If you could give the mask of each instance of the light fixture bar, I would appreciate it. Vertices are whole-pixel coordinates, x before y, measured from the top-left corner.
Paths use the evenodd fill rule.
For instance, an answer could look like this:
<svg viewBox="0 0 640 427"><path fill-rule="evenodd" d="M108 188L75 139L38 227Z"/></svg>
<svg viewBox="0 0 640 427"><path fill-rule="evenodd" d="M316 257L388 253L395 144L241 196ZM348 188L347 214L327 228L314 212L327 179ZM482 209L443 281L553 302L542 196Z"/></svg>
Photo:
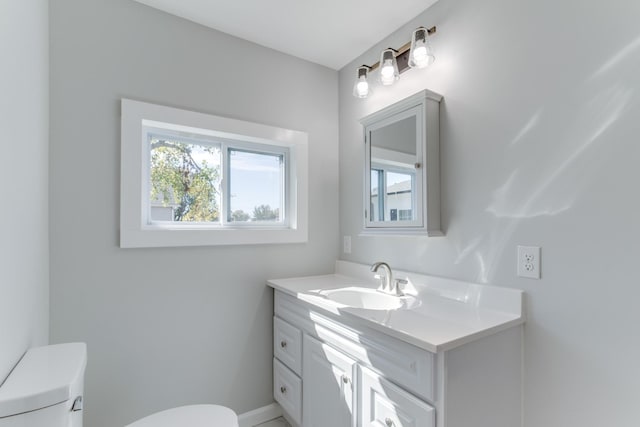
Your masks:
<svg viewBox="0 0 640 427"><path fill-rule="evenodd" d="M372 71L380 69L377 75L377 81L383 86L390 86L400 79L400 74L410 68L426 68L434 62L435 58L432 52L429 42L429 37L437 31L435 26L428 29L421 26L414 30L410 41L401 46L398 50L390 47L381 51L380 60L371 66L364 64L358 68L356 79L353 88L353 95L358 98L367 98L371 93L371 88L369 76Z"/></svg>
<svg viewBox="0 0 640 427"><path fill-rule="evenodd" d="M406 65L408 61L406 60L403 61L400 57L401 57L409 52L411 45L411 40L397 49L390 48L397 52L396 57L399 63L398 68L399 66L400 72L401 72L407 69L409 65ZM369 68L369 71L372 71L376 69L381 65L379 61L370 66L366 65L362 65ZM426 30L429 36L436 33L436 26L434 26ZM405 65L401 67L400 65L401 61Z"/></svg>

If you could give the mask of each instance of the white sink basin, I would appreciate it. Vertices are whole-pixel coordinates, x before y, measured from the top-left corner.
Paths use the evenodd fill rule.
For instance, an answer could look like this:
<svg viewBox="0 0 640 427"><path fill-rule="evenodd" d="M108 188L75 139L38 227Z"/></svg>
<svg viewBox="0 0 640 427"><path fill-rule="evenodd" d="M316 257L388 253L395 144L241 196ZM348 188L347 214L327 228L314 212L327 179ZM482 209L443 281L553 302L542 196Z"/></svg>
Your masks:
<svg viewBox="0 0 640 427"><path fill-rule="evenodd" d="M337 289L324 291L323 293L326 298L339 304L354 308L359 308L373 310L394 310L402 308L406 308L415 304L416 300L413 296L406 296L400 297L383 293L374 289L359 287L346 287Z"/></svg>

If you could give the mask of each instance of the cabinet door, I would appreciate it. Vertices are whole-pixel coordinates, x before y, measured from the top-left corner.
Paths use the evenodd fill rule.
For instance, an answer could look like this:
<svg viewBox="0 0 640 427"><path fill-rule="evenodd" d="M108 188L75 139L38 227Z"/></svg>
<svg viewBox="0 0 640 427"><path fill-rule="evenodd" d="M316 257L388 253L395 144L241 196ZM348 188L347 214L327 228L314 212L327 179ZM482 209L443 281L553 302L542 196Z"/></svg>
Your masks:
<svg viewBox="0 0 640 427"><path fill-rule="evenodd" d="M435 427L435 409L429 405L370 370L363 367L360 373L361 383L359 408L359 427Z"/></svg>
<svg viewBox="0 0 640 427"><path fill-rule="evenodd" d="M352 359L339 351L305 334L303 344L303 427L355 427L354 385L356 381L356 362Z"/></svg>

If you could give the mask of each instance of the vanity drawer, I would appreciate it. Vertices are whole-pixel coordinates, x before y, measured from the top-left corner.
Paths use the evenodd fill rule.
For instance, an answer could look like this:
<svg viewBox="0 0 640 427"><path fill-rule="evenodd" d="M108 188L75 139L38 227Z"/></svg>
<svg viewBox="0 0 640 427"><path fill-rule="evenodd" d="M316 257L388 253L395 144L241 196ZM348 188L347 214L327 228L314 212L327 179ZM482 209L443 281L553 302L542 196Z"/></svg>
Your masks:
<svg viewBox="0 0 640 427"><path fill-rule="evenodd" d="M302 361L302 334L301 330L291 325L278 317L274 317L274 356L293 371L299 376L301 375Z"/></svg>
<svg viewBox="0 0 640 427"><path fill-rule="evenodd" d="M361 388L359 408L360 427L435 427L435 408L420 400L367 368L362 367L360 374Z"/></svg>
<svg viewBox="0 0 640 427"><path fill-rule="evenodd" d="M294 423L300 425L302 412L302 380L291 371L278 360L274 357L274 364L273 368L274 376L273 382L274 388L274 398L281 406Z"/></svg>

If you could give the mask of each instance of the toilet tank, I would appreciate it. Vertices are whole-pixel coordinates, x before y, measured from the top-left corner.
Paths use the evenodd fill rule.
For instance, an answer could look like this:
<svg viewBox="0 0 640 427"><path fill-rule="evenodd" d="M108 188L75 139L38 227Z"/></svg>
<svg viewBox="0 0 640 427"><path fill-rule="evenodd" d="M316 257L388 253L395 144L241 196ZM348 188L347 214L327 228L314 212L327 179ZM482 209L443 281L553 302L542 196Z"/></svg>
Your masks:
<svg viewBox="0 0 640 427"><path fill-rule="evenodd" d="M34 348L27 351L23 357L0 387L0 427L82 427L82 400L84 385L84 376L87 356L85 343L68 343Z"/></svg>

